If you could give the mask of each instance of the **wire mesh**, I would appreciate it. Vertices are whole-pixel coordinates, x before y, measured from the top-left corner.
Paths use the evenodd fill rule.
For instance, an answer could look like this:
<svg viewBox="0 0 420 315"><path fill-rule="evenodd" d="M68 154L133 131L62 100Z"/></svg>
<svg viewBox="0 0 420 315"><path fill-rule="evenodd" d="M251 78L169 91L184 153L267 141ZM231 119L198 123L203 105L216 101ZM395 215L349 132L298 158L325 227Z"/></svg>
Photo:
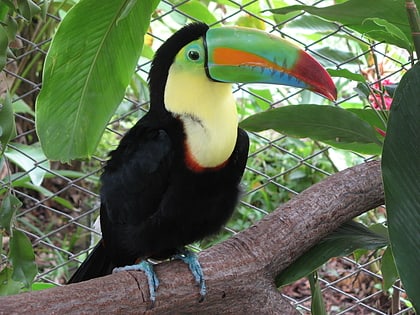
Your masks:
<svg viewBox="0 0 420 315"><path fill-rule="evenodd" d="M147 111L149 98L144 83L150 68L151 59L143 57L139 60L133 85L128 89L123 101L108 126L96 153L89 161L74 161L70 164L49 161L37 150L28 150L28 146L38 146L33 112L36 98L41 87L41 67L51 39L36 35L38 25L25 27L15 40L16 57L9 60L0 77L0 93L11 92L15 109L17 135L9 145L0 170L0 180L2 195L8 189L24 203L16 216L17 227L30 237L35 252L39 273L36 280L56 284L63 284L97 241L100 234L94 227L99 207L98 191L101 169L107 158L107 152L116 146L122 135ZM244 194L238 208L219 241L249 226L301 191L332 173L364 161L371 157L347 153L308 139L294 139L272 131L250 134L251 148L246 173L243 180ZM216 1L204 1L199 4L207 6L217 19L217 24L230 25L247 21L267 31L284 37L306 50L327 67L335 69L349 69L361 73L374 85L387 79L397 82L411 62L404 52L371 41L339 24L330 24L331 28L311 37L294 25L304 14L295 14L286 19L279 19L263 11L275 7L276 1L237 1L227 0L220 3ZM404 303L405 294L398 281L388 293L381 289L382 277L378 265L381 255L381 251L367 254L357 261L352 257L331 259L319 272L323 296L330 314L390 314L407 314L413 311ZM255 88L239 84L233 87L241 118L250 114L249 103L263 109L306 101L321 102L319 98L310 93L290 88ZM186 11L185 6L191 0L179 1L163 0L153 15L146 43L154 50L174 31L186 23L198 19ZM310 314L310 288L307 280L303 279L282 289L282 294L303 314ZM366 104L355 87L339 81L340 98L335 104L340 107L350 103ZM322 52L327 46L351 52L340 57L339 61L327 57ZM56 25L61 18L60 10L47 14L44 25ZM288 0L287 4L304 4L318 6L331 5L333 1L308 1ZM216 238L192 245L198 250L214 244ZM376 221L384 220L383 208L373 214ZM348 46L348 38L361 43L358 49ZM377 59L373 64L365 61L373 56ZM6 257L1 256L1 263L6 264ZM4 248L8 244L4 238Z"/></svg>

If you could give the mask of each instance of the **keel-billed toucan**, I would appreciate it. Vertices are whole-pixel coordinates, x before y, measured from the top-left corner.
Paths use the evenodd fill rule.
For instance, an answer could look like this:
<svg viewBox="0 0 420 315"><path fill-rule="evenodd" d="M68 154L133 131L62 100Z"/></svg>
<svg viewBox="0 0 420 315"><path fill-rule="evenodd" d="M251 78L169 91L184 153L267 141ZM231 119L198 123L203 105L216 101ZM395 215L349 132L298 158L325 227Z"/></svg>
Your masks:
<svg viewBox="0 0 420 315"><path fill-rule="evenodd" d="M152 301L158 283L148 258L165 259L176 256L187 262L196 279L201 285L201 295L205 294L204 281L200 266L194 255L185 250L184 246L217 232L230 217L238 200L240 181L245 168L248 151L248 135L238 127L238 120L231 82L281 84L309 89L333 100L336 96L336 90L332 79L321 65L302 50L279 38L257 30L233 27L212 28L202 23L193 23L182 28L166 41L157 51L149 74L150 98L150 110L122 139L117 149L112 152L102 175L100 220L103 238L68 282L77 282L109 274L117 267L130 266L124 270L137 269L144 270L148 276Z"/></svg>

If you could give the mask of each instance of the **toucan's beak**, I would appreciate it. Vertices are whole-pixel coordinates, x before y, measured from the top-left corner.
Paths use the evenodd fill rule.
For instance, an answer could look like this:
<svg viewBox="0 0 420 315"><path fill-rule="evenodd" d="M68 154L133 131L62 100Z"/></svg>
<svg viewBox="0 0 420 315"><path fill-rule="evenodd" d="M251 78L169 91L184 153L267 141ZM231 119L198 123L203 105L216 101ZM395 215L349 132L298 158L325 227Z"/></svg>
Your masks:
<svg viewBox="0 0 420 315"><path fill-rule="evenodd" d="M208 29L205 38L207 57L206 72L210 79L223 82L258 83L270 83L305 88L320 94L331 100L335 100L337 96L336 88L329 74L315 59L302 50L279 37L254 29L234 27Z"/></svg>

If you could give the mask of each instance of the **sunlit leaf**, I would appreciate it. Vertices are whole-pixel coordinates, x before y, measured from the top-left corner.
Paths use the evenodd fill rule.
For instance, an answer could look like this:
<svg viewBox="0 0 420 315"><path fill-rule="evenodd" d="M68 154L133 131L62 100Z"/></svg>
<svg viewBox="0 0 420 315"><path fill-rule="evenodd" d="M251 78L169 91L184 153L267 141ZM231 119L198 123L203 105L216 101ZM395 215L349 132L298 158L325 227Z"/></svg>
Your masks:
<svg viewBox="0 0 420 315"><path fill-rule="evenodd" d="M333 77L340 77L359 82L364 83L366 82L366 79L360 74L353 73L346 69L327 69L328 73Z"/></svg>
<svg viewBox="0 0 420 315"><path fill-rule="evenodd" d="M235 25L243 27L265 30L265 28L266 26L264 21L259 18L249 15L243 15L239 17L235 23Z"/></svg>
<svg viewBox="0 0 420 315"><path fill-rule="evenodd" d="M31 289L34 291L38 291L47 289L52 288L57 286L57 285L50 283L48 283L36 282L32 284Z"/></svg>
<svg viewBox="0 0 420 315"><path fill-rule="evenodd" d="M38 142L31 145L27 145L16 143L14 143L12 147L7 148L5 152L6 157L12 161L28 173L30 177L33 184L40 186L44 178L45 174L50 168L50 163L45 156L41 147Z"/></svg>
<svg viewBox="0 0 420 315"><path fill-rule="evenodd" d="M391 23L384 19L378 18L369 18L364 21L364 24L367 25L371 23L375 24L375 27L371 27L372 29L371 31L367 31L365 34L369 37L373 38L379 41L383 41L388 43L392 43L398 46L406 49L410 51L413 50L412 44L405 34L397 27Z"/></svg>
<svg viewBox="0 0 420 315"><path fill-rule="evenodd" d="M135 5L138 0L128 0L124 3L116 22L117 24L122 20L127 17Z"/></svg>
<svg viewBox="0 0 420 315"><path fill-rule="evenodd" d="M189 0L182 4L178 6L177 5L177 10L184 13L188 16L193 17L199 20L200 21L210 25L217 23L217 19L216 18L202 2L195 0Z"/></svg>
<svg viewBox="0 0 420 315"><path fill-rule="evenodd" d="M151 14L159 1L137 1L127 12L127 0L103 1L99 0L81 0L67 14L61 23L53 40L45 62L43 74L43 85L36 104L36 124L38 135L45 153L50 159L66 161L91 156L94 152L107 123L123 98L125 90L129 83L142 50L144 36L149 26ZM127 15L121 19L123 13Z"/></svg>
<svg viewBox="0 0 420 315"><path fill-rule="evenodd" d="M311 31L315 33L325 33L323 32L330 33L338 31L338 25L329 21L310 15L303 15L299 17L292 20L291 22L287 23L287 28L296 29L302 31Z"/></svg>

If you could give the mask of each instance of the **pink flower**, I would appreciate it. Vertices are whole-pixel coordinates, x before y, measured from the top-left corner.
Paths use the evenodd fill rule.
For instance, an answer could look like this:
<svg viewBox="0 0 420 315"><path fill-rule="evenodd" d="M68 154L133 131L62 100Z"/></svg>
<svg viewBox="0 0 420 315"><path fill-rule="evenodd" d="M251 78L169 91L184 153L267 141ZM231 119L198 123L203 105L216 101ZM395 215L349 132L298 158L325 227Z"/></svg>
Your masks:
<svg viewBox="0 0 420 315"><path fill-rule="evenodd" d="M382 90L379 88L381 88L379 84L377 83L373 84L372 91L372 92L369 96L369 100L371 104L374 109L381 109L390 110L390 109L392 102L392 98L383 87L384 86L393 84L390 80L386 79L382 81Z"/></svg>

